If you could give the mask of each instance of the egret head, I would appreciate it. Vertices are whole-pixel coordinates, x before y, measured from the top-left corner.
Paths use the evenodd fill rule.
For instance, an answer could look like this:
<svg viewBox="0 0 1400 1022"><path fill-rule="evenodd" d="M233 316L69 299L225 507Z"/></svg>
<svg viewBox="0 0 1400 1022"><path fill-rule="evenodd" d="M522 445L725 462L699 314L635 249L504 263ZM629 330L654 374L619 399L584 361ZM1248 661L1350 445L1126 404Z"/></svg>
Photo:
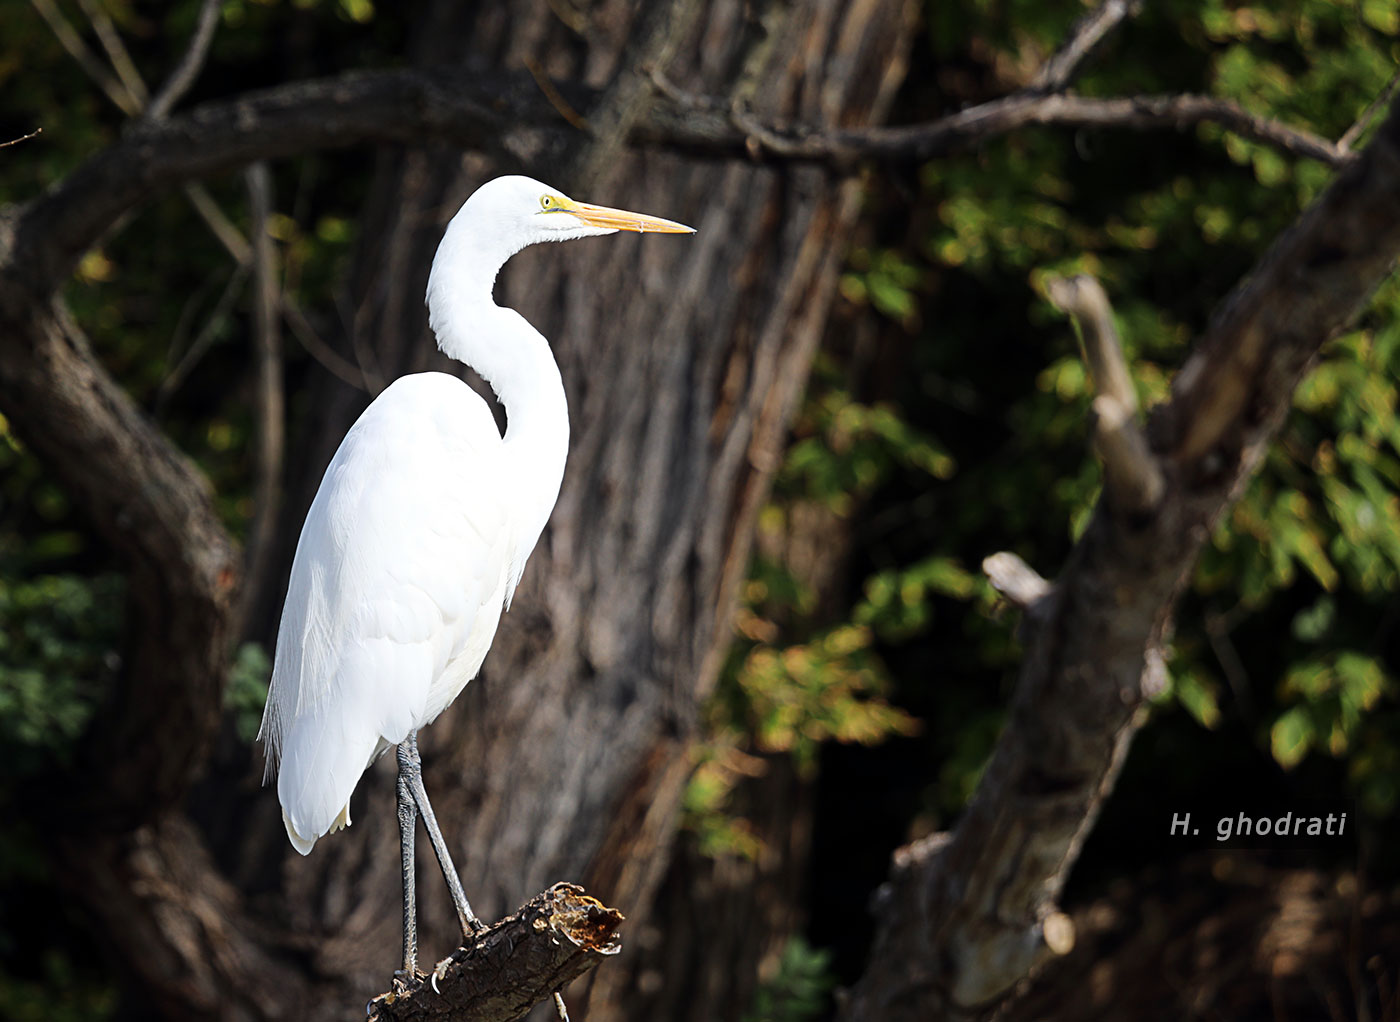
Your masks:
<svg viewBox="0 0 1400 1022"><path fill-rule="evenodd" d="M569 240L623 231L673 233L693 233L694 229L679 223L648 215L579 202L543 183L525 176L507 176L494 179L479 187L466 202L454 220L468 220L475 230L487 229L515 250L540 242Z"/></svg>

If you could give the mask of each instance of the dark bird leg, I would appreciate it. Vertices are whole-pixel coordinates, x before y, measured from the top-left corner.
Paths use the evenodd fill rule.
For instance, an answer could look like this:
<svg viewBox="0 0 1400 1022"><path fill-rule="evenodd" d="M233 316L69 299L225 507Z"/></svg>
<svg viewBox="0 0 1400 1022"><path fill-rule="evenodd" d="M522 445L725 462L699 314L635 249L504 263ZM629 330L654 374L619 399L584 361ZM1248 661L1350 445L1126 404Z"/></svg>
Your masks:
<svg viewBox="0 0 1400 1022"><path fill-rule="evenodd" d="M421 762L417 748L416 731L412 731L400 747L400 776L403 777L404 749L406 745L413 769L407 774L409 790L421 815L454 903L464 938L469 941L486 927L475 915L468 902L458 875L430 804L421 776Z"/></svg>
<svg viewBox="0 0 1400 1022"><path fill-rule="evenodd" d="M406 986L413 987L417 980L416 964L417 952L415 856L415 836L417 817L417 808L408 778L418 773L415 748L413 756L406 750L407 742L398 746L397 757L399 771L397 781L397 815L400 829L402 866L403 916L403 962L401 975L395 974Z"/></svg>

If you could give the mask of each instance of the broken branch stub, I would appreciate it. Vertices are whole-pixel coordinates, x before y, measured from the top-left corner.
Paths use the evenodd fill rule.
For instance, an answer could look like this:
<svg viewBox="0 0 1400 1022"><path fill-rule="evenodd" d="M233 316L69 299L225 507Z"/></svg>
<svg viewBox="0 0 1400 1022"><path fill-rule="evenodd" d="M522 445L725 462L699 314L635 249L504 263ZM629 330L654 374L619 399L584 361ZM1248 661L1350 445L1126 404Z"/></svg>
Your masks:
<svg viewBox="0 0 1400 1022"><path fill-rule="evenodd" d="M1097 280L1083 274L1068 278L1051 278L1045 287L1049 298L1076 321L1083 343L1083 354L1098 395L1093 404L1095 415L1093 449L1103 464L1110 509L1135 516L1150 512L1160 503L1166 486L1161 471L1137 420L1138 404L1132 378L1114 321L1108 297Z"/></svg>
<svg viewBox="0 0 1400 1022"><path fill-rule="evenodd" d="M617 931L625 917L586 894L578 885L559 883L531 899L515 913L487 929L469 946L462 946L436 965L427 981L405 993L386 992L368 1003L369 1022L425 1022L450 1019L454 1022L512 1022L525 1017L536 1004L546 1000L571 981L622 949Z"/></svg>

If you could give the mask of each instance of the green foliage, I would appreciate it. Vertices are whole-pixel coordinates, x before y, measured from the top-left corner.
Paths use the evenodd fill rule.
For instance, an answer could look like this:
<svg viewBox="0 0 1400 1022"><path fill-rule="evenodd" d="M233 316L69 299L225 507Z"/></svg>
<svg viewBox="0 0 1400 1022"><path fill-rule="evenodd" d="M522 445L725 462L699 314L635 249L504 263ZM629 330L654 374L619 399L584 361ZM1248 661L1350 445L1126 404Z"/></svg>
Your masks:
<svg viewBox="0 0 1400 1022"><path fill-rule="evenodd" d="M11 582L0 580L0 740L10 751L6 770L28 771L49 755L64 755L85 727L103 687L120 665L115 649L120 622L124 582L119 576L108 574L91 579L70 575L47 575Z"/></svg>
<svg viewBox="0 0 1400 1022"><path fill-rule="evenodd" d="M831 969L832 953L811 947L801 936L793 936L784 945L774 975L761 984L755 995L753 1006L743 1016L744 1022L808 1022L822 1017L829 1009L830 996L837 980Z"/></svg>
<svg viewBox="0 0 1400 1022"><path fill-rule="evenodd" d="M0 971L0 1003L9 1022L101 1022L116 1015L118 1004L118 992L113 986L93 985L75 970L71 961L56 949L41 954L41 968L38 974L21 977L9 976Z"/></svg>
<svg viewBox="0 0 1400 1022"><path fill-rule="evenodd" d="M842 627L861 627L860 662L877 666L883 697L917 723L919 755L938 772L916 808L923 829L946 825L970 797L1004 718L1007 676L1020 651L974 565L987 553L1011 546L1048 575L1056 572L1098 498L1100 473L1085 444L1092 391L1070 324L1043 296L1046 276L1086 270L1105 282L1144 406L1160 401L1215 304L1332 177L1331 169L1206 125L1184 133L1025 130L920 168L913 199L884 187L870 189L869 229L853 241L840 294L877 338L852 355L840 331L820 363L764 525L780 533L793 522L792 504L817 499L847 524L853 585L817 629L801 623L820 603L815 594L770 583L782 565L758 560L752 578L765 582L768 604L749 607L769 628L760 663L814 662L812 640ZM1289 773L1290 790L1335 794L1343 782L1377 821L1400 809L1400 721L1390 607L1400 583L1400 283L1382 286L1356 329L1330 343L1298 392L1295 410L1240 501L1220 523L1190 583L1171 646L1168 684L1153 706L1160 726L1187 730L1202 770L1232 762L1245 742L1266 775ZM1090 96L1197 91L1239 101L1250 110L1337 139L1384 88L1400 58L1395 4L1341 4L1312 0L1265 5L1175 0L1146 8L1089 65L1076 87ZM1056 46L1083 5L1046 5L1024 0L926 4L927 36L896 119L914 121L1011 91ZM831 410L880 409L879 458L856 470ZM917 471L899 453L912 438L938 455L938 471ZM752 621L744 618L738 664L750 664ZM1172 761L1143 766L1142 775L1163 779L1179 769ZM839 777L823 781L851 799Z"/></svg>
<svg viewBox="0 0 1400 1022"><path fill-rule="evenodd" d="M224 702L226 710L232 715L237 733L242 741L251 743L257 736L270 682L271 661L260 643L248 642L241 645L230 668Z"/></svg>
<svg viewBox="0 0 1400 1022"><path fill-rule="evenodd" d="M761 754L790 754L801 776L814 777L820 746L829 741L875 745L893 737L915 735L919 725L908 713L887 701L892 683L875 647L878 640L915 630L929 611L926 596L935 592L963 600L984 588L951 558L933 558L901 570L875 573L866 583L866 595L846 621L819 622L810 590L782 558L760 556L754 561L737 625L740 636L709 708L707 735L684 800L683 822L705 854L753 857L762 849L752 824L730 812L730 796L741 779L764 770ZM779 543L794 514L845 517L879 487L898 474L932 481L952 475L954 463L940 446L898 416L891 407L854 402L819 361L816 380L794 426L795 437L778 472L771 501L759 518L762 536Z"/></svg>

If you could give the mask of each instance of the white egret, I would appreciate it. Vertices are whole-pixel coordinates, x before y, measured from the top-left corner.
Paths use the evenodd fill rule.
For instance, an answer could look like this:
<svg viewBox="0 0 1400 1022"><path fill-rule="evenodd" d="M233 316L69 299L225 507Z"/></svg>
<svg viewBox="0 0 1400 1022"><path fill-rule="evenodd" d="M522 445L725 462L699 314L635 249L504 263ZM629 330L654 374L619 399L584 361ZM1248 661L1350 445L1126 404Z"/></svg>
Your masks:
<svg viewBox="0 0 1400 1022"><path fill-rule="evenodd" d="M507 413L503 437L485 401L458 377L433 371L401 378L385 389L351 427L327 469L300 534L277 639L275 664L261 729L291 844L306 855L321 836L350 825L350 797L364 771L390 747L398 746L398 799L404 890L404 978L412 983L417 965L413 843L417 817L421 813L467 938L482 927L470 908L423 787L416 732L436 718L476 674L559 493L568 446L567 406L561 377L547 342L519 313L496 305L491 291L502 264L527 245L629 231L692 234L693 228L655 217L580 203L529 177L511 176L489 181L472 194L447 226L430 271L426 299L431 327L443 352L473 367L490 384Z"/></svg>

